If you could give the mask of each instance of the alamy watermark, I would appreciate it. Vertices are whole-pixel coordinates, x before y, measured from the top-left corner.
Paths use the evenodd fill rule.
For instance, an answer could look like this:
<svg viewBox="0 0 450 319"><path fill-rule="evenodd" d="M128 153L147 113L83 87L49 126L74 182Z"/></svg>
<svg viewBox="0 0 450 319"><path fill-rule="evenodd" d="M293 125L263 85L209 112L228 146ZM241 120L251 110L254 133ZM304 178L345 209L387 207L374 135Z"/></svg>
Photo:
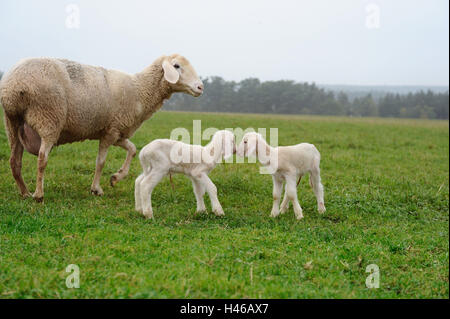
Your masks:
<svg viewBox="0 0 450 319"><path fill-rule="evenodd" d="M366 273L370 273L366 278L366 287L370 289L375 288L379 288L380 286L380 270L378 265L374 264L371 264L366 267Z"/></svg>
<svg viewBox="0 0 450 319"><path fill-rule="evenodd" d="M67 15L65 20L65 24L66 28L71 29L79 29L80 27L80 10L79 5L71 3L73 4L68 4L65 8Z"/></svg>
<svg viewBox="0 0 450 319"><path fill-rule="evenodd" d="M71 274L66 277L66 287L69 288L80 288L80 270L78 265L74 264L69 264L66 268L66 272Z"/></svg>
<svg viewBox="0 0 450 319"><path fill-rule="evenodd" d="M380 27L380 6L374 3L370 3L365 6L366 15L365 24L366 28L371 29L379 29Z"/></svg>

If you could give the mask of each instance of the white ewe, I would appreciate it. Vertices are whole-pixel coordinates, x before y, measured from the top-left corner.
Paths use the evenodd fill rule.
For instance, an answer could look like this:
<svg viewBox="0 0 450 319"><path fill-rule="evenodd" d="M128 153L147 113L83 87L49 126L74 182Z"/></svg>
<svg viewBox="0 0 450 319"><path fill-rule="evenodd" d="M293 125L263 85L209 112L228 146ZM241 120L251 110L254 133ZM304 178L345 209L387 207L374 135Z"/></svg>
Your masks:
<svg viewBox="0 0 450 319"><path fill-rule="evenodd" d="M169 98L175 92L182 92L197 96L203 92L203 84L190 64L184 57L176 54L169 56L162 56L140 73L132 75L117 71L82 64L62 59L44 58L35 58L23 60L10 70L0 81L0 101L5 111L5 124L11 151L10 164L13 176L23 197L31 196L21 175L23 149L38 156L38 165L36 190L33 196L36 201L42 201L44 193L43 181L49 153L54 146L89 139L99 140L99 148L94 179L90 191L96 195L102 195L103 191L100 185L101 172L105 162L108 148L112 145L121 147L127 151L127 157L121 168L111 177L110 182L113 186L127 175L132 160L136 153L136 148L129 139L145 120L161 108L164 100Z"/></svg>
<svg viewBox="0 0 450 319"><path fill-rule="evenodd" d="M136 210L143 213L146 218L153 218L153 211L151 201L151 195L153 190L163 177L169 174L178 173L184 174L191 179L197 203L197 213L206 210L203 198L206 190L211 200L212 210L217 216L224 215L222 207L217 197L217 188L207 175L223 158L227 159L236 151L234 134L229 131L222 130L216 132L213 136L209 144L205 146L188 144L178 141L167 139L158 139L153 141L144 147L139 154L139 158L144 172L135 180L135 198Z"/></svg>
<svg viewBox="0 0 450 319"><path fill-rule="evenodd" d="M237 148L236 154L241 157L248 156L256 156L262 165L268 167L271 172L273 180L273 207L270 216L275 217L287 210L289 205L289 201L293 201L294 212L297 219L303 218L302 209L298 201L297 194L297 178L301 179L304 174L310 173L310 184L314 191L317 201L319 214L325 212L324 198L320 175L320 154L313 144L303 143L291 146L271 147L260 134L253 132L245 134L241 142ZM281 197L283 182L286 182L285 191L285 196L279 209L279 202Z"/></svg>

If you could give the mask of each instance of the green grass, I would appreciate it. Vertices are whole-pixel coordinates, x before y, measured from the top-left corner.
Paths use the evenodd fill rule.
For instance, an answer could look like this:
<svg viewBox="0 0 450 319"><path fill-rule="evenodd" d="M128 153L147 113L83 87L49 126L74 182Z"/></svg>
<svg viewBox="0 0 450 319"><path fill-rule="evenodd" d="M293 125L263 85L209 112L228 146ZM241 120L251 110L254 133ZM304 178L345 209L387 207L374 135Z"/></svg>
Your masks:
<svg viewBox="0 0 450 319"><path fill-rule="evenodd" d="M97 198L89 194L95 163L98 142L91 141L61 146L52 151L45 177L45 205L21 199L9 169L9 149L2 125L0 130L0 298L81 298L94 297L117 298L449 298L449 121L439 121L227 114L159 112L144 124L132 139L139 149L155 138L168 138L172 128L185 127L192 132L192 119L201 119L203 128L255 127L279 127L279 145L307 142L315 144L323 156L321 165L327 212L320 216L307 178L303 179L298 192L305 219L296 221L292 210L276 219L269 218L272 202L272 181L269 175L259 175L257 164L221 164L209 175L217 186L226 217L217 219L212 213L195 215L195 199L189 179L180 175L174 176L174 191L166 177L155 190L153 197L155 221L146 220L134 211L134 180L141 172L138 160L133 161L129 176L112 189L108 184L109 178L121 165L126 153L118 148L110 148L102 179L105 196ZM35 186L36 158L26 153L23 168L24 178L32 192ZM81 289L67 289L65 267L76 263L80 268ZM380 269L380 289L368 289L365 285L368 264L377 264Z"/></svg>

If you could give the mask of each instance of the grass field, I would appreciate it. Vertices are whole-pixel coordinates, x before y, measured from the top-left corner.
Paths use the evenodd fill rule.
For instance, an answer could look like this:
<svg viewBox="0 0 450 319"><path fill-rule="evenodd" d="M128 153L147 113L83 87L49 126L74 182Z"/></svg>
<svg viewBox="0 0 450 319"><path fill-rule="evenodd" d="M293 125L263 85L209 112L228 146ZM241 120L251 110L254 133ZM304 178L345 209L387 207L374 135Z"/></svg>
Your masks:
<svg viewBox="0 0 450 319"><path fill-rule="evenodd" d="M315 144L323 156L321 165L327 211L324 215L318 215L315 199L305 177L298 190L305 219L296 221L292 210L276 219L269 218L272 202L271 176L258 174L258 164L221 164L209 175L217 186L226 217L218 218L211 213L196 215L194 197L190 180L180 175L174 176L174 191L166 177L154 191L153 200L155 220L146 220L134 211L134 180L141 172L138 159L133 160L130 176L113 188L109 186L109 178L121 165L126 153L118 148L110 148L102 180L104 197L94 197L88 193L94 171L97 143L93 141L61 146L52 151L45 177L45 205L21 199L9 169L9 150L2 122L0 129L0 298L84 298L93 297L116 298L449 298L449 121L440 121L225 114L158 112L131 138L139 149L155 138L168 138L173 128L184 127L192 131L192 119L202 119L202 128L279 127L279 145L307 142ZM25 154L23 172L30 189L34 191L37 158ZM366 289L366 267L374 263L380 268L380 289ZM80 289L68 289L65 283L69 263L80 267Z"/></svg>

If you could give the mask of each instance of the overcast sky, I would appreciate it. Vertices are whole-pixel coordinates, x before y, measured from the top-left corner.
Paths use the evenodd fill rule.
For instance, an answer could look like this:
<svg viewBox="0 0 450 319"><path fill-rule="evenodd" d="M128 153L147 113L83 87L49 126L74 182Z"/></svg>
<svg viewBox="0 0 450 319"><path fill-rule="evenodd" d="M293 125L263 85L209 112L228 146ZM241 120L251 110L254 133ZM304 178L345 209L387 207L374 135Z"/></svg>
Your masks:
<svg viewBox="0 0 450 319"><path fill-rule="evenodd" d="M263 80L288 79L328 84L379 85L449 85L449 2L445 0L373 0L313 0L305 1L269 0L222 0L112 1L108 0L90 1L48 1L0 0L0 70L5 71L21 58L44 56L68 58L87 64L99 65L132 73L138 72L162 54L179 53L187 57L201 76L218 75L228 80L239 80L249 77L257 77Z"/></svg>

